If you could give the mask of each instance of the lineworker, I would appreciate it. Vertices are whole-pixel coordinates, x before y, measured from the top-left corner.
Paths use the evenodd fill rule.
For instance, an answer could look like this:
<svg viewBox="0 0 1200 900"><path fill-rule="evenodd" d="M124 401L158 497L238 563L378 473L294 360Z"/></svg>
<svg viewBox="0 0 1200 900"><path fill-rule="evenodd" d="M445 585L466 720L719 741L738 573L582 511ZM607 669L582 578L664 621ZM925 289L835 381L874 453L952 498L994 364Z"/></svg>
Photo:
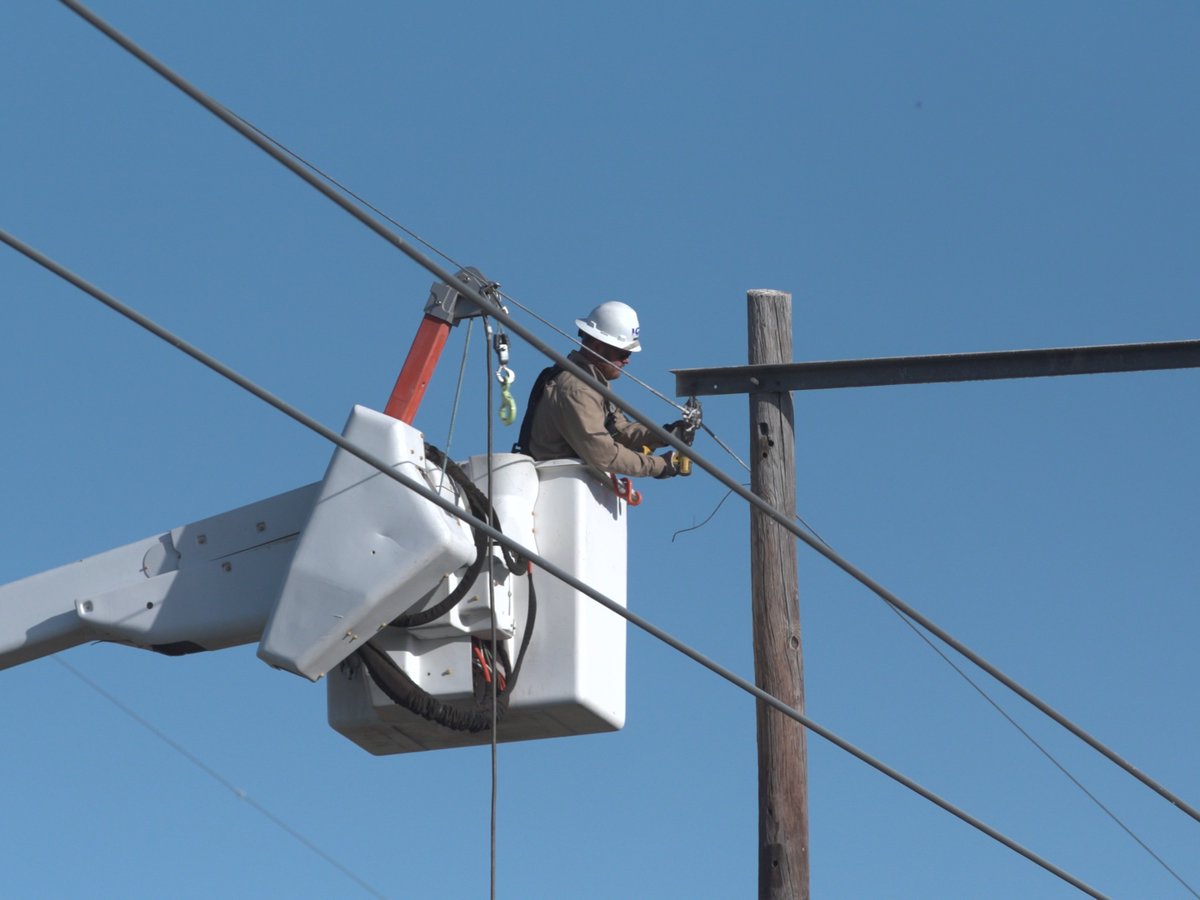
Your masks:
<svg viewBox="0 0 1200 900"><path fill-rule="evenodd" d="M519 438L512 451L526 453L538 461L576 457L594 468L611 474L665 478L678 474L670 453L649 456L650 451L666 445L643 425L629 421L617 407L580 378L554 364L540 374L531 391ZM606 386L620 376L632 353L641 351L638 314L627 304L615 300L601 303L583 319L574 320L583 346L570 352L567 358ZM694 432L683 419L662 427L679 435L689 444Z"/></svg>

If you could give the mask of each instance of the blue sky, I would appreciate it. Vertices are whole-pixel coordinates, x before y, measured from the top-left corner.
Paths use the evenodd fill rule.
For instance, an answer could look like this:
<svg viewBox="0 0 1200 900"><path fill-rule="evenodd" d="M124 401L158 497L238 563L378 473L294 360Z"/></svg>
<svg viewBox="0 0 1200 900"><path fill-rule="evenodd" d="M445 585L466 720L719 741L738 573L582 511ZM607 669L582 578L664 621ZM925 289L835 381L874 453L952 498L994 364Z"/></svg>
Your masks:
<svg viewBox="0 0 1200 900"><path fill-rule="evenodd" d="M640 309L645 346L632 371L669 394L672 369L745 362L744 291L762 286L793 292L796 359L809 360L1186 339L1200 337L1199 9L1188 3L795 3L419 4L96 0L94 10L209 93L561 327L610 297ZM1199 803L1197 667L1197 373L1182 371L1013 382L869 389L796 396L799 503L803 516L846 557L1193 804ZM431 277L56 3L12 0L0 12L0 225L337 429L354 402L382 407L416 328ZM320 478L331 451L323 442L6 248L0 255L0 362L7 423L0 582L9 582ZM755 713L752 700L644 635L629 632L629 725L615 734L501 747L497 885L503 898L752 897L756 887ZM360 888L48 659L0 672L5 703L3 851L5 890L15 896L355 896ZM63 658L387 896L476 897L487 895L489 758L485 748L374 759L324 725L324 688L264 667L250 647L177 659L97 644L68 651ZM809 712L815 719L1114 897L1189 895L863 588L802 547L800 580ZM812 889L818 897L1067 897L1073 889L818 739L810 739ZM752 673L745 506L730 499L705 529L671 537L710 514L725 490L701 474L649 487L630 524L630 607L742 674ZM985 681L1008 710L1188 882L1200 887L1200 826ZM459 329L415 424L444 444L463 334ZM451 452L465 457L485 447L482 359L463 397ZM707 423L745 458L745 400L711 398ZM520 345L512 355L521 397L543 362ZM624 395L667 422L671 408L629 383Z"/></svg>

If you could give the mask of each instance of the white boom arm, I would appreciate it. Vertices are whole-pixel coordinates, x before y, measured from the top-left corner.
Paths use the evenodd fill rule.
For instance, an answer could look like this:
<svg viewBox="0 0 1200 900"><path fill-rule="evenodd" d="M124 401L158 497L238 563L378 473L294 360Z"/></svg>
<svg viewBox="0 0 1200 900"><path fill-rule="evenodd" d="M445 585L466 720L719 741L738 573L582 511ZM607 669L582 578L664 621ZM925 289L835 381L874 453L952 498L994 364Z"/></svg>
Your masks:
<svg viewBox="0 0 1200 900"><path fill-rule="evenodd" d="M270 664L317 680L416 600L476 555L469 529L428 501L343 450L336 451L323 481L215 516L0 588L0 668L14 665L94 639L123 643L172 655L226 647L261 640L260 655ZM343 432L348 439L414 478L429 481L421 432L389 416L356 405Z"/></svg>
<svg viewBox="0 0 1200 900"><path fill-rule="evenodd" d="M475 710L487 681L512 676L501 740L519 740L620 729L625 716L625 640L623 620L540 569L529 574L494 547L489 557L462 521L339 448L322 481L0 587L0 668L7 668L93 640L120 643L172 655L258 642L260 659L312 680L327 678L329 723L371 753L386 754L483 743L489 732L454 722L455 713ZM385 414L355 406L343 432L351 442L465 506L464 493L490 485L495 512L506 533L621 603L625 602L626 504L579 461L562 460L539 464L519 453L472 457L451 483L427 457L420 431ZM355 652L369 643L396 673L386 690L366 673ZM501 657L526 661L504 673L475 640L493 633L505 646ZM396 691L422 694L416 704Z"/></svg>
<svg viewBox="0 0 1200 900"><path fill-rule="evenodd" d="M0 669L21 664L94 639L123 643L170 654L219 649L259 640L320 485L312 484L0 587Z"/></svg>

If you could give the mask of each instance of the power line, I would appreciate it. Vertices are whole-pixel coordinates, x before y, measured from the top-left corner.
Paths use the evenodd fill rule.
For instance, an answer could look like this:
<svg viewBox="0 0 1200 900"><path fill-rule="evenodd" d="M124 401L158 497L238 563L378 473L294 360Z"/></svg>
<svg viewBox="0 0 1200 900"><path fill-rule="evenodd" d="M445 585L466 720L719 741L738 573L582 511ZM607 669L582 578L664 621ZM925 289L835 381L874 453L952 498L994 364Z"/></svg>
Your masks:
<svg viewBox="0 0 1200 900"><path fill-rule="evenodd" d="M848 561L798 528L786 515L740 485L713 464L695 452L548 345L514 319L497 304L437 265L240 121L219 104L74 0L59 0L148 67L196 101L393 246L446 283L562 367L593 387L597 392L645 426L664 444L690 456L697 465L792 533L830 561L1045 714L1198 822L1200 812L1136 767L934 623Z"/></svg>
<svg viewBox="0 0 1200 900"><path fill-rule="evenodd" d="M466 267L450 255L327 172L256 125L222 104L222 110L291 158L332 185L364 207L372 211L435 254L460 270ZM560 328L512 295L502 290L497 290L498 295L560 335L578 346L583 346L579 338ZM679 411L685 410L682 405L626 370L624 376ZM703 429L729 454L748 471L750 467L710 429L702 425Z"/></svg>
<svg viewBox="0 0 1200 900"><path fill-rule="evenodd" d="M435 254L461 270L466 267L460 263L420 235L392 217L334 177L312 163L252 123L226 107L222 106L226 113L235 119L305 167L318 175L363 206L371 210Z"/></svg>
<svg viewBox="0 0 1200 900"><path fill-rule="evenodd" d="M372 211L435 254L461 270L466 267L450 255L327 172L242 116L222 105L227 113L274 146L363 206ZM562 329L511 294L502 290L497 290L498 295L560 335L578 346L583 346L579 338ZM626 370L624 376L679 411L684 411L684 406ZM750 469L711 429L701 426L718 444L745 468Z"/></svg>
<svg viewBox="0 0 1200 900"><path fill-rule="evenodd" d="M436 255L460 270L466 267L453 257L321 168L248 120L221 104L226 113L291 158L332 185L364 207L372 211ZM536 311L505 291L497 290L499 295L560 335L580 346L582 342L540 315ZM681 412L685 409L682 405L630 373L626 372L624 376ZM745 468L750 468L709 429L704 429L736 460Z"/></svg>
<svg viewBox="0 0 1200 900"><path fill-rule="evenodd" d="M363 206L369 209L435 254L461 270L466 267L453 257L327 172L248 120L221 104L225 112L256 134ZM560 335L578 346L583 346L579 338L562 329L511 294L498 289L499 296ZM624 376L681 413L686 408L629 371L624 371ZM749 472L750 466L709 427L701 423L700 427L729 455Z"/></svg>
<svg viewBox="0 0 1200 900"><path fill-rule="evenodd" d="M234 111L222 105L228 114L296 161L424 246L433 253L455 266L461 271L466 266L402 223L333 176ZM562 337L580 347L584 347L581 340L542 316L534 309L506 291L497 289L498 295ZM686 408L628 370L623 370L622 375L682 413ZM722 449L744 469L749 472L751 467L709 427L702 422L700 427ZM798 514L796 519L820 540L820 535ZM454 412L457 408L457 392L449 431L453 434ZM459 392L462 384L462 372L460 368L459 381ZM473 319L468 319L468 330L473 323ZM724 502L728 493L718 505L717 510ZM701 526L682 530L689 531ZM450 448L448 443L446 449L448 454Z"/></svg>
<svg viewBox="0 0 1200 900"><path fill-rule="evenodd" d="M386 900L386 896L249 795L227 778L205 763L179 743L76 668L56 655L53 660L146 730L170 747L209 777L249 805L277 827L284 831L312 852L337 869L373 896Z"/></svg>
<svg viewBox="0 0 1200 900"><path fill-rule="evenodd" d="M709 670L853 756L1039 866L1092 897L1103 898L1103 894L1057 866L830 731L805 715L629 610L560 567L455 504L423 484L392 468L385 460L365 450L221 362L2 230L0 240L66 281L322 437L507 548L522 555L543 570Z"/></svg>
<svg viewBox="0 0 1200 900"><path fill-rule="evenodd" d="M1146 844L1118 817L1018 723L989 695L942 651L902 613L892 607L892 611L909 627L989 704L1139 845L1196 897L1200 895ZM451 264L462 270L464 265L330 174L232 110L224 107L229 114L286 154ZM506 291L498 290L499 296L566 339L582 348L581 340L542 316L534 309ZM496 739L492 734L491 895L495 896L496 769ZM468 328L449 427L446 450L448 460L470 338L471 318ZM627 370L622 370L624 376L677 410L684 411L683 406ZM747 471L751 468L710 428L702 423L700 427L729 455ZM712 519L732 493L730 489L722 498L709 516L700 523L677 531L672 536L672 543L679 534L700 529ZM488 420L488 461L490 482L492 453L490 410L492 400L490 377L487 394ZM796 514L795 519L826 547L831 547L802 516ZM496 637L493 608L493 655Z"/></svg>
<svg viewBox="0 0 1200 900"><path fill-rule="evenodd" d="M242 121L74 0L59 0L131 54L225 122L309 184L435 276L456 287L460 293L561 366L595 388L602 395L649 429L662 443L687 454L717 480L784 527L830 561L1031 704L1194 819L1200 822L1200 812L1119 756L1115 752L977 654L828 547L799 529L786 515L759 498L623 400L511 318L504 309L434 263L256 133Z"/></svg>
<svg viewBox="0 0 1200 900"><path fill-rule="evenodd" d="M986 691L934 644L926 634L894 607L888 607L930 648L1067 778L1194 896L1200 895L1113 812L1093 794L1040 743L1015 721ZM461 270L465 267L454 258L322 169L246 119L225 107L231 115L285 153L367 208L371 210L434 253ZM533 308L507 292L498 290L500 296L562 337L582 348L580 339L543 317ZM496 752L494 732L492 742L492 829L491 852L492 896L495 897ZM470 337L471 318L468 322L468 331L451 416L446 449L448 459ZM678 410L683 411L684 407L625 369L622 375ZM732 494L732 490L726 492L711 513L701 523L676 531L672 536L672 543L678 535L703 528L712 519ZM701 428L729 455L747 471L751 468L708 426L701 424ZM802 516L796 513L796 520L824 545L833 549ZM487 433L488 439L489 479L491 474L492 432L489 413ZM491 383L488 379L487 405L489 412L491 405ZM493 646L495 641L493 620Z"/></svg>

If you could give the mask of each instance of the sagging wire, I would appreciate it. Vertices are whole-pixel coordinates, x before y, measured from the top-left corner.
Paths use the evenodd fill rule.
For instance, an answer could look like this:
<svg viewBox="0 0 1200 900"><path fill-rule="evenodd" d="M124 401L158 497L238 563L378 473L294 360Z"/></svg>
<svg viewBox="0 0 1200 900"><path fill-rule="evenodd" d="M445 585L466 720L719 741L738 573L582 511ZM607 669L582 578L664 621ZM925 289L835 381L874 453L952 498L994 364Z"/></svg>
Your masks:
<svg viewBox="0 0 1200 900"><path fill-rule="evenodd" d="M722 498L710 514L701 522L686 528L680 529L673 533L671 540L673 544L678 535L699 529L703 527L716 516L717 513L726 501L733 493L732 489L729 489ZM744 483L744 486L749 486L749 483Z"/></svg>
<svg viewBox="0 0 1200 900"><path fill-rule="evenodd" d="M712 520L728 498L734 491L730 487L711 513L701 522L686 528L680 529L673 533L671 540L673 544L676 537L681 534L697 530L705 526ZM825 539L799 514L795 514L795 520L811 534L815 539L832 552L835 552ZM747 488L751 486L749 482L743 482L742 486Z"/></svg>
<svg viewBox="0 0 1200 900"><path fill-rule="evenodd" d="M365 450L200 349L188 343L144 315L86 281L1 229L0 241L72 285L318 435L434 505L526 559L551 575L680 653L883 774L1021 856L1094 898L1106 898L1099 891L844 739L766 691L691 647L530 549L421 483L389 465L385 460ZM59 1L74 6L74 0Z"/></svg>

